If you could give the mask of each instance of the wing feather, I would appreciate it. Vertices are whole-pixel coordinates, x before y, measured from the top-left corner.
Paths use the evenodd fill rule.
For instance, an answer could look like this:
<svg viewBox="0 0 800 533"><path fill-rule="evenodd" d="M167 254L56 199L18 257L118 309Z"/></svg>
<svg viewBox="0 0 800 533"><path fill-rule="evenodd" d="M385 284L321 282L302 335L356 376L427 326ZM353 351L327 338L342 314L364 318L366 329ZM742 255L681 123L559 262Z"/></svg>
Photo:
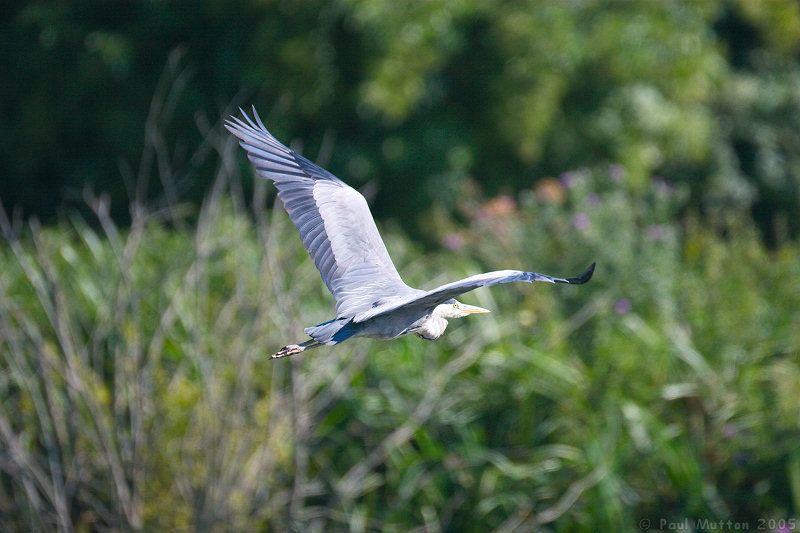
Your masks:
<svg viewBox="0 0 800 533"><path fill-rule="evenodd" d="M354 322L359 323L391 312L403 307L412 306L423 308L432 308L452 298L481 287L505 283L520 282L538 282L581 284L588 282L592 277L596 263L592 263L583 273L578 276L570 278L560 278L534 272L517 271L511 270L496 271L474 275L467 278L446 284L421 294L411 295L401 299L393 300L358 313L354 318Z"/></svg>
<svg viewBox="0 0 800 533"><path fill-rule="evenodd" d="M238 140L247 153L259 176L274 182L278 190L278 195L298 231L324 282L335 298L337 317L351 316L371 307L373 303L387 297L404 297L423 292L409 287L403 282L392 261L381 238L364 197L332 174L285 146L267 131L254 109L254 120L242 111L243 119L232 117L226 123L226 127Z"/></svg>

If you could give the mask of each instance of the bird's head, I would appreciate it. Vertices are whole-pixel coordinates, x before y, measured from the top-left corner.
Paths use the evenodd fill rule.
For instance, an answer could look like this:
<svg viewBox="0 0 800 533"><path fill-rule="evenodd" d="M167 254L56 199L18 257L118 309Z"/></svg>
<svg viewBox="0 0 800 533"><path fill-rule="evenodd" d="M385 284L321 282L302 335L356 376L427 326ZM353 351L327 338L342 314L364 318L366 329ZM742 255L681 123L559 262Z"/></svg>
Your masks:
<svg viewBox="0 0 800 533"><path fill-rule="evenodd" d="M435 310L440 317L445 318L459 318L467 316L467 315L489 313L490 310L483 308L462 303L454 299L451 299L439 305Z"/></svg>

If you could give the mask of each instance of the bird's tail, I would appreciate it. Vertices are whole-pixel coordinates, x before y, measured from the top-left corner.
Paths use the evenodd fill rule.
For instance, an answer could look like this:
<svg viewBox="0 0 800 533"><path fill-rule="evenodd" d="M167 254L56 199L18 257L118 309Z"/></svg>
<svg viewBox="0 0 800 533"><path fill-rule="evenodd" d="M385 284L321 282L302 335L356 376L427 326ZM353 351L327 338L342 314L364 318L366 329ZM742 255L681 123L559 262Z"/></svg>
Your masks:
<svg viewBox="0 0 800 533"><path fill-rule="evenodd" d="M355 332L355 328L352 323L352 318L342 318L340 319L335 319L313 327L306 328L305 331L312 339L303 343L286 345L270 357L273 359L280 358L298 354L310 349L325 345L333 345L343 341L352 336Z"/></svg>
<svg viewBox="0 0 800 533"><path fill-rule="evenodd" d="M304 329L305 333L321 344L333 345L342 342L355 334L355 327L352 322L352 318L339 318L311 327Z"/></svg>

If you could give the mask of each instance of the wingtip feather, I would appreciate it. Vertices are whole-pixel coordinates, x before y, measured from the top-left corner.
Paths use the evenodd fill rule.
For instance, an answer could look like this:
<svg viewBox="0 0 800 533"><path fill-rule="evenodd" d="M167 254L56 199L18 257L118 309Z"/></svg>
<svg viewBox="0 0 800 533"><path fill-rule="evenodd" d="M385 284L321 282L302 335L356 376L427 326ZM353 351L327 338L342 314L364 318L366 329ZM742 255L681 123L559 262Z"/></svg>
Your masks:
<svg viewBox="0 0 800 533"><path fill-rule="evenodd" d="M584 284L588 282L592 277L596 266L596 262L593 262L585 271L578 276L571 278L567 278L568 283L573 284Z"/></svg>

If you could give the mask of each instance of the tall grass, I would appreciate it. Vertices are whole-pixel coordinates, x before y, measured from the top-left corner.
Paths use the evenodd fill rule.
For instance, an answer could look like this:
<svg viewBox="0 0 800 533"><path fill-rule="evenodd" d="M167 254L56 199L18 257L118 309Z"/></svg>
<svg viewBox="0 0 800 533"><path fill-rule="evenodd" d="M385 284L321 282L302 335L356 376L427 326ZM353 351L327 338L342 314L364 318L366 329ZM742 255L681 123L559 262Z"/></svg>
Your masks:
<svg viewBox="0 0 800 533"><path fill-rule="evenodd" d="M210 196L193 226L178 225L137 207L129 230L116 228L102 199L93 199L94 219L75 218L52 228L16 227L3 218L4 239L0 245L0 515L6 530L306 530L402 531L637 530L640 519L729 518L742 521L791 518L800 511L800 248L791 243L766 251L745 216L720 221L713 227L690 217L674 223L680 193L657 181L646 194L630 194L605 174L581 172L543 183L516 202L502 198L488 201L464 191L459 224L435 212L430 218L447 248L425 253L397 231L385 231L389 249L409 284L428 287L485 269L526 268L567 276L597 259L596 279L584 287L506 286L464 297L494 310L493 315L453 322L444 337L435 343L409 338L386 342L359 339L274 363L266 356L284 344L304 339L302 328L331 318L332 303L284 212L237 208L220 185Z"/></svg>

